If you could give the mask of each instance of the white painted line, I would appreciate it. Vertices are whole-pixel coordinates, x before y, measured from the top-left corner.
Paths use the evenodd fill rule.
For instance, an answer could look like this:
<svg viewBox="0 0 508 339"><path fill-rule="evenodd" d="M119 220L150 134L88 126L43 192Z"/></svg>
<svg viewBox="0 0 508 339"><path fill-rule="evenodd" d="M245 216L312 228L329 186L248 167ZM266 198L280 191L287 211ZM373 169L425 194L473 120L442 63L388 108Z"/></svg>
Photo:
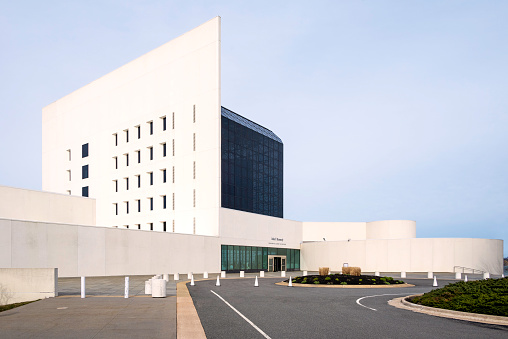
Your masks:
<svg viewBox="0 0 508 339"><path fill-rule="evenodd" d="M213 290L209 290L214 294L239 315L247 322L253 327L262 335L267 339L271 339L270 337L259 328L251 321L246 317L230 304L219 295L215 292Z"/></svg>
<svg viewBox="0 0 508 339"><path fill-rule="evenodd" d="M356 303L361 306L369 309L374 311L378 311L376 309L372 308L366 306L361 304L360 301L361 300L367 298L382 296L391 295L404 295L408 293L403 293L405 294L387 294L375 295L362 297L356 300Z"/></svg>

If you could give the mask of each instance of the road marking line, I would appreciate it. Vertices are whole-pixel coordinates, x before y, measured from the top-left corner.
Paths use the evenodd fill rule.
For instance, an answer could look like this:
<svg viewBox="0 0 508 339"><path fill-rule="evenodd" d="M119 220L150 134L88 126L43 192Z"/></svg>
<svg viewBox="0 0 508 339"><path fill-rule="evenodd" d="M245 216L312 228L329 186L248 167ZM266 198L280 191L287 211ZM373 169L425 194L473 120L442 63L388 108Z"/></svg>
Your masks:
<svg viewBox="0 0 508 339"><path fill-rule="evenodd" d="M356 302L357 304L361 306L369 309L374 311L378 311L376 309L368 307L360 303L360 300L367 298L382 296L391 295L403 295L403 294L382 294L380 295L375 295L362 297L357 299ZM407 294L408 293L404 293L404 295Z"/></svg>
<svg viewBox="0 0 508 339"><path fill-rule="evenodd" d="M212 290L209 290L214 294L239 315L253 327L261 334L267 339L271 339L270 337L259 328L251 321L241 313L224 299L222 297Z"/></svg>

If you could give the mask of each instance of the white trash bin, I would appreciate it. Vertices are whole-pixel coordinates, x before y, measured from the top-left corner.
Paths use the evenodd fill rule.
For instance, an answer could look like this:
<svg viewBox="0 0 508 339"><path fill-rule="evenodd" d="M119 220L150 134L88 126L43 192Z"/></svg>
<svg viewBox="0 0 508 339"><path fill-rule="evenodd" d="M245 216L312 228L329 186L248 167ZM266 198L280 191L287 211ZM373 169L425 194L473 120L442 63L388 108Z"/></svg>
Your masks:
<svg viewBox="0 0 508 339"><path fill-rule="evenodd" d="M152 297L155 298L165 298L166 296L166 281L163 279L156 279L152 280Z"/></svg>

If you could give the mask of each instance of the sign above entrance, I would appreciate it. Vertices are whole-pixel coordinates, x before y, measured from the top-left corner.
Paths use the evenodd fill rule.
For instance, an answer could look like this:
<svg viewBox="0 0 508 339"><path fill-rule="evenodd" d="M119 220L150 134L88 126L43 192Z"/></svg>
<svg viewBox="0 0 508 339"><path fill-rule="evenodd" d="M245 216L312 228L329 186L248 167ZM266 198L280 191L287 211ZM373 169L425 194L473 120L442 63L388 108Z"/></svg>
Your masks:
<svg viewBox="0 0 508 339"><path fill-rule="evenodd" d="M284 239L282 238L275 237L271 237L270 241L267 243L270 245L287 245L284 243Z"/></svg>

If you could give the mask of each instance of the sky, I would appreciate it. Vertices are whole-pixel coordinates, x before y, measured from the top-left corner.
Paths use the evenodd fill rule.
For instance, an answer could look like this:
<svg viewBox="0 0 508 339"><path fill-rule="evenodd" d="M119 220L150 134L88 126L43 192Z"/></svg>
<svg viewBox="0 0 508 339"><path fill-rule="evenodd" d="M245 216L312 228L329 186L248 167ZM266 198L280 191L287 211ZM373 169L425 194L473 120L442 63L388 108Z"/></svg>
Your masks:
<svg viewBox="0 0 508 339"><path fill-rule="evenodd" d="M508 240L508 36L508 1L431 1L360 0L318 1L111 1L12 1L0 0L0 185L41 190L41 108L218 15L222 18L221 51L222 64L221 77L222 105L274 131L284 141L284 218L303 221L369 221L393 219L416 220L418 238L442 237L483 238ZM508 245L503 254L508 257Z"/></svg>

